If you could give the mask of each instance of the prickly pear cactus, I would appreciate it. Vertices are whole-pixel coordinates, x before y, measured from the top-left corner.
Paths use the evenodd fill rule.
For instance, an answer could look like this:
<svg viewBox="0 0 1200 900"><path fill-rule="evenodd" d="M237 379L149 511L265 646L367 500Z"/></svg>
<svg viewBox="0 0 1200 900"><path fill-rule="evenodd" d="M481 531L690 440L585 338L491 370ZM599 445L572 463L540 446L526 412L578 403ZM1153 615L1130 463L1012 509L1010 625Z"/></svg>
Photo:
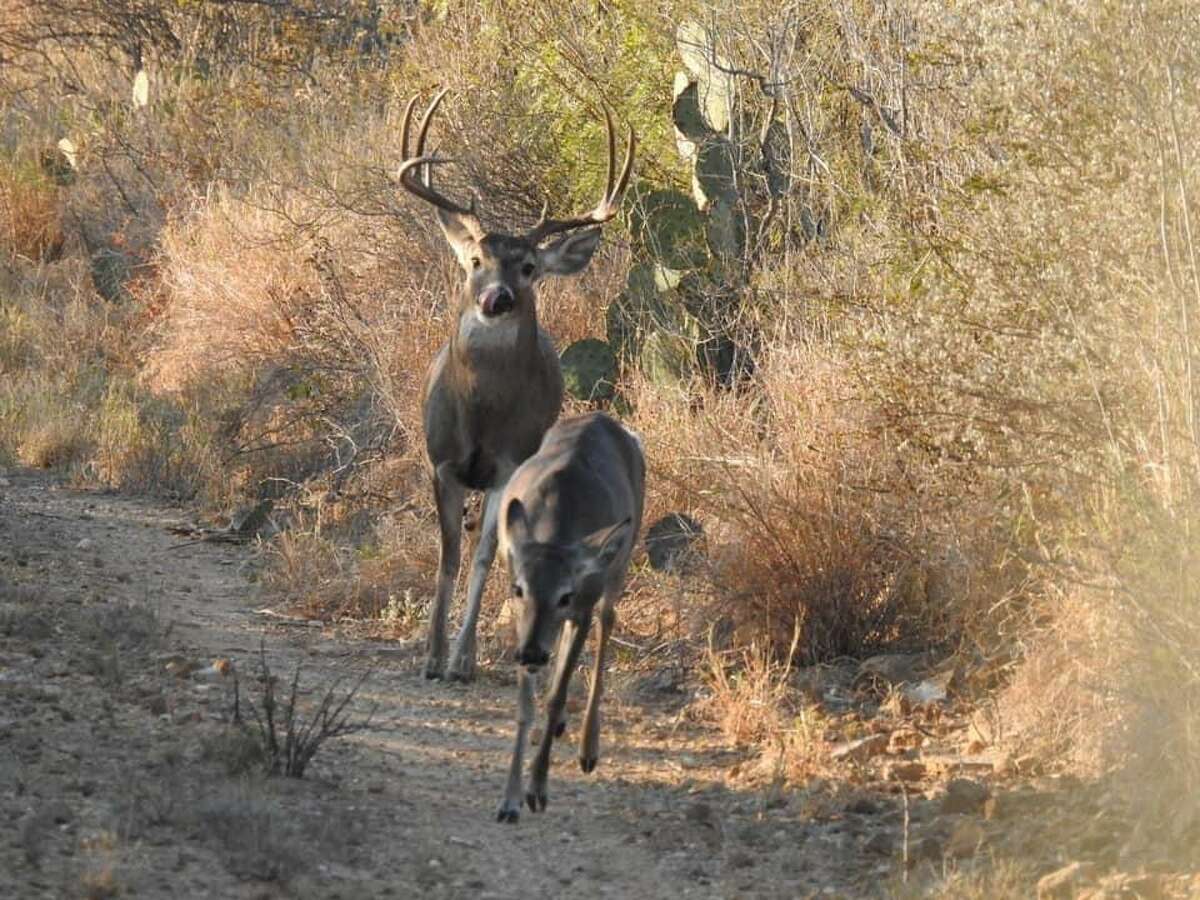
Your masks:
<svg viewBox="0 0 1200 900"><path fill-rule="evenodd" d="M699 106L707 125L715 132L727 131L732 121L736 86L730 61L720 53L708 29L695 21L685 21L678 26L676 33L676 46L685 67L696 83Z"/></svg>
<svg viewBox="0 0 1200 900"><path fill-rule="evenodd" d="M704 265L707 257L704 234L704 222L694 202L684 194L668 190L659 190L644 196L634 208L631 217L631 231L635 241L644 256L669 269L689 269Z"/></svg>
<svg viewBox="0 0 1200 900"><path fill-rule="evenodd" d="M722 201L731 205L737 201L735 148L727 139L714 135L705 140L699 147L695 158L693 176L693 194L697 207L702 211L707 210L713 203Z"/></svg>
<svg viewBox="0 0 1200 900"><path fill-rule="evenodd" d="M573 342L563 353L560 361L565 389L570 396L583 401L610 401L614 395L617 372L617 359L608 342L593 338Z"/></svg>
<svg viewBox="0 0 1200 900"><path fill-rule="evenodd" d="M638 264L631 269L627 277L625 289L607 309L607 335L609 344L619 358L630 359L636 357L642 333L651 317L658 302L658 290L654 268L646 264Z"/></svg>
<svg viewBox="0 0 1200 900"><path fill-rule="evenodd" d="M672 114L677 150L692 171L692 197L665 189L645 194L629 217L636 260L623 293L608 309L608 341L624 361L636 360L652 381L666 383L688 378L699 367L719 383L729 385L753 371L752 355L736 336L744 327L737 308L744 301L752 264L748 227L755 227L754 206L763 202L748 191L752 185L764 185L772 201L787 195L791 186L790 136L773 111L752 143L740 138L747 117L739 111L734 66L717 45L719 34L696 21L683 21L676 30L676 48L684 70L674 74Z"/></svg>
<svg viewBox="0 0 1200 900"><path fill-rule="evenodd" d="M697 151L697 145L708 137L711 133L700 109L697 85L686 73L676 72L674 80L672 117L675 128L676 144L681 157L686 161L694 159Z"/></svg>

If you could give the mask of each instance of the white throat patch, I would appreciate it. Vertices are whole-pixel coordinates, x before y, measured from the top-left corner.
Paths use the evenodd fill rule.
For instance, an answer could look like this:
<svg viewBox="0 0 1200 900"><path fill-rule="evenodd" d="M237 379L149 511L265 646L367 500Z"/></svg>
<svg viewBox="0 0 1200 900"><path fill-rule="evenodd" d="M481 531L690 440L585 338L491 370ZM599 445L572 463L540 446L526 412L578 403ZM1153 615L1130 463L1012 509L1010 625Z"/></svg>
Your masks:
<svg viewBox="0 0 1200 900"><path fill-rule="evenodd" d="M463 346L470 349L488 349L492 348L505 349L515 346L520 324L519 318L513 313L508 313L494 319L487 319L477 308L470 313L460 318L458 337Z"/></svg>

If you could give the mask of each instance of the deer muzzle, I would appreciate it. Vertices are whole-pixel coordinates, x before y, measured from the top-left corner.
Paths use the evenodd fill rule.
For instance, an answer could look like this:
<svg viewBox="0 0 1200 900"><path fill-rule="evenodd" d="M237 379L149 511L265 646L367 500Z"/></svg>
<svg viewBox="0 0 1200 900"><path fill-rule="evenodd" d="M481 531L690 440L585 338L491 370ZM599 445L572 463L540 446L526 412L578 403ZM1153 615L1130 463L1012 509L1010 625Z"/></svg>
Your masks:
<svg viewBox="0 0 1200 900"><path fill-rule="evenodd" d="M509 289L502 285L493 285L482 292L478 299L479 309L485 317L492 317L501 315L510 311L515 307L515 298Z"/></svg>
<svg viewBox="0 0 1200 900"><path fill-rule="evenodd" d="M549 656L548 652L533 642L527 642L520 647L517 652L516 657L518 663L531 669L536 669L548 662Z"/></svg>

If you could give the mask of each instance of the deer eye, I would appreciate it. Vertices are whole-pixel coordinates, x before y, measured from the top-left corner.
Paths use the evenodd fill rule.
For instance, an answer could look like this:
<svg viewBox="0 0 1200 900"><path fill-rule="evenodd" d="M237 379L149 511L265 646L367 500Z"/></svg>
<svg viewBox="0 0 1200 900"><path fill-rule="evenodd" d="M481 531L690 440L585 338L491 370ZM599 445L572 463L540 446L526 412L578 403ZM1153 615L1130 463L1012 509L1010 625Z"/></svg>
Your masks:
<svg viewBox="0 0 1200 900"><path fill-rule="evenodd" d="M478 270L481 265L481 261L478 256L474 256L470 259L472 270Z"/></svg>
<svg viewBox="0 0 1200 900"><path fill-rule="evenodd" d="M521 271L523 276L527 278L531 278L537 269L533 263L528 262L523 265Z"/></svg>
<svg viewBox="0 0 1200 900"><path fill-rule="evenodd" d="M573 593L567 592L560 597L558 601L558 606L560 609L564 609L570 606L573 600Z"/></svg>
<svg viewBox="0 0 1200 900"><path fill-rule="evenodd" d="M512 586L512 591L514 596L518 598L523 598L523 590L520 584L514 583Z"/></svg>

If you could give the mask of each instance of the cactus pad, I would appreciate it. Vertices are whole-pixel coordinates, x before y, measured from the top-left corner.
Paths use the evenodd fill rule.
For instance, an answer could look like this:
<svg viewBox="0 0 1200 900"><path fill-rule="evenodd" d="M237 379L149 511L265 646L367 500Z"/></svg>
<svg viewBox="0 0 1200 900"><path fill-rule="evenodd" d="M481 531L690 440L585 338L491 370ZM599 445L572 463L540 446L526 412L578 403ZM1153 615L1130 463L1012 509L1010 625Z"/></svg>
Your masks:
<svg viewBox="0 0 1200 900"><path fill-rule="evenodd" d="M614 395L617 370L617 361L612 349L606 341L589 338L572 343L563 353L560 359L565 390L576 399L586 401L610 401Z"/></svg>
<svg viewBox="0 0 1200 900"><path fill-rule="evenodd" d="M689 269L704 265L707 257L704 236L704 222L692 200L678 191L661 190L646 194L634 208L630 216L631 232L635 240L643 248L647 256L669 269Z"/></svg>

